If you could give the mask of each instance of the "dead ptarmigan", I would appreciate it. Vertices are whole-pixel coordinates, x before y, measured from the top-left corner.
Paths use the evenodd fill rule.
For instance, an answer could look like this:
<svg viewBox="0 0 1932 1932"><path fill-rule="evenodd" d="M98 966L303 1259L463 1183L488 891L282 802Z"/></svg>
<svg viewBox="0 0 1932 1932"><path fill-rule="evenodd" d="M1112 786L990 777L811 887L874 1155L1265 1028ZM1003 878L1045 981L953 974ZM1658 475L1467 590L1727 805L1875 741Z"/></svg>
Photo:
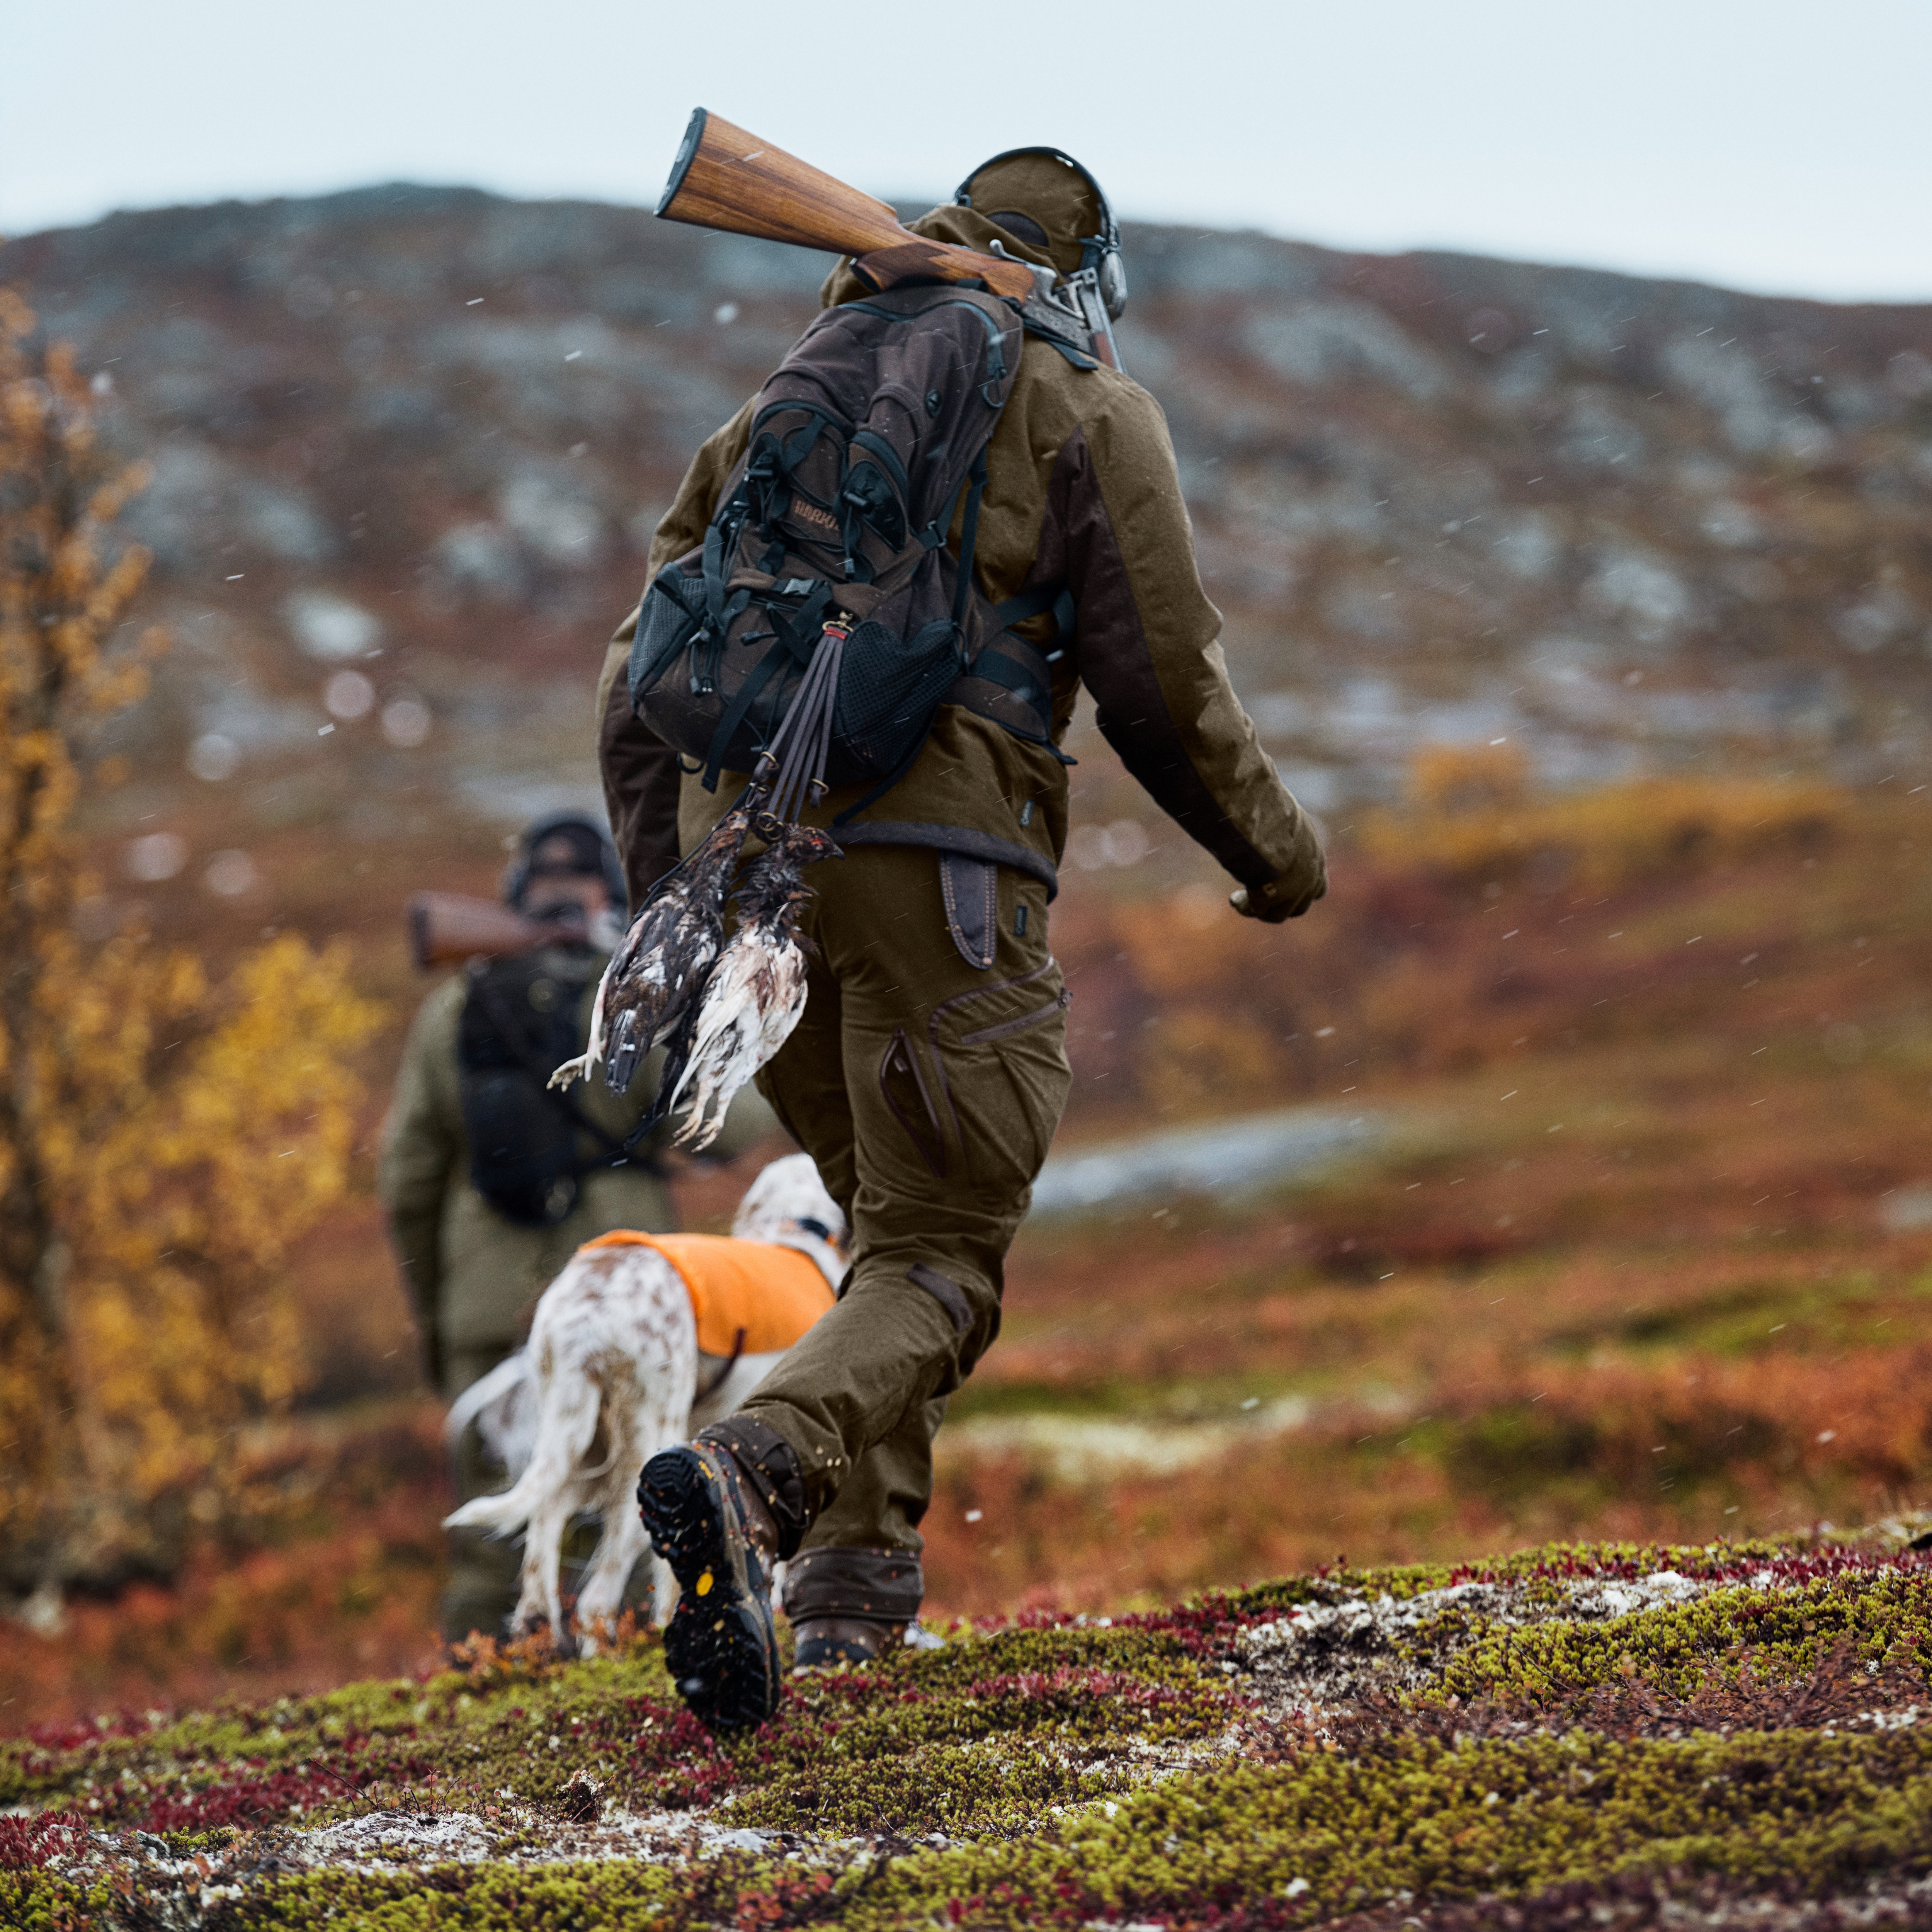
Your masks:
<svg viewBox="0 0 1932 1932"><path fill-rule="evenodd" d="M607 1084L619 1094L626 1091L642 1058L670 1034L698 1000L723 941L723 900L753 814L747 805L729 812L704 842L664 881L646 903L607 966L597 991L585 1052L556 1068L548 1084L562 1089L602 1063Z"/></svg>
<svg viewBox="0 0 1932 1932"><path fill-rule="evenodd" d="M795 824L780 828L768 821L758 829L772 843L751 867L744 884L733 897L742 921L716 962L685 1039L673 1048L674 1060L682 1046L688 1060L682 1067L667 1066L664 1083L671 1108L692 1088L688 1117L674 1138L696 1150L708 1147L719 1131L732 1098L773 1057L794 1028L806 1004L806 958L797 929L798 909L812 892L800 876L805 866L841 853L828 833Z"/></svg>

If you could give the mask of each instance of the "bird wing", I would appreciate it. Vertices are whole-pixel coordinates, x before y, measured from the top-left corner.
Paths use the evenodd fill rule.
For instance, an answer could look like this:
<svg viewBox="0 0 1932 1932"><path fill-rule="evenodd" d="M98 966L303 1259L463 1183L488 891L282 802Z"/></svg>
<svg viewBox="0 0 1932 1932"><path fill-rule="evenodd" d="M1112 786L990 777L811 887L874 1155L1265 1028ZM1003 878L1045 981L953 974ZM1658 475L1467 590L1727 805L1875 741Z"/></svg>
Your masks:
<svg viewBox="0 0 1932 1932"><path fill-rule="evenodd" d="M686 1085L724 1049L722 1044L728 1035L735 1034L757 1005L756 984L761 964L760 953L754 938L755 928L742 928L724 948L706 983L694 1028L690 1059L672 1094L670 1106L676 1108Z"/></svg>
<svg viewBox="0 0 1932 1932"><path fill-rule="evenodd" d="M668 894L650 909L655 916L633 930L635 940L622 973L614 970L608 980L608 1008L614 1038L620 1030L617 1022L626 1012L637 1016L626 1037L635 1040L639 1057L662 1042L676 1026L692 1000L698 994L718 955L720 927L715 909L694 904L680 894Z"/></svg>
<svg viewBox="0 0 1932 1932"><path fill-rule="evenodd" d="M806 1004L806 963L797 947L764 926L746 928L734 944L740 958L734 966L730 986L721 989L717 1016L706 1044L694 1053L686 1078L697 1082L689 1118L677 1138L701 1151L722 1129L724 1114L735 1095L776 1053L795 1028ZM722 965L712 984L724 976Z"/></svg>

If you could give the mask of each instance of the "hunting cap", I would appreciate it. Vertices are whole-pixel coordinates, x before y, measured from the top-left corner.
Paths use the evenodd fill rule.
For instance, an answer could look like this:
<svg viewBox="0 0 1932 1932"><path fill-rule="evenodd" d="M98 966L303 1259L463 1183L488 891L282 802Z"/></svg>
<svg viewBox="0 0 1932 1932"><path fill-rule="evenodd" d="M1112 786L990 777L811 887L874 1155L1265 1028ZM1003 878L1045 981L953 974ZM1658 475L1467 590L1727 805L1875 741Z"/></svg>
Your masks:
<svg viewBox="0 0 1932 1932"><path fill-rule="evenodd" d="M526 827L518 842L516 853L505 874L502 887L506 903L520 910L531 882L541 878L600 878L614 904L621 910L626 902L623 873L614 844L602 826L586 813L561 811L544 816Z"/></svg>
<svg viewBox="0 0 1932 1932"><path fill-rule="evenodd" d="M1045 149L1024 149L997 156L982 164L962 184L957 200L1000 227L1031 251L1048 256L1061 274L1072 274L1082 267L1082 242L1105 232L1112 224L1109 215L1091 178L1070 160Z"/></svg>

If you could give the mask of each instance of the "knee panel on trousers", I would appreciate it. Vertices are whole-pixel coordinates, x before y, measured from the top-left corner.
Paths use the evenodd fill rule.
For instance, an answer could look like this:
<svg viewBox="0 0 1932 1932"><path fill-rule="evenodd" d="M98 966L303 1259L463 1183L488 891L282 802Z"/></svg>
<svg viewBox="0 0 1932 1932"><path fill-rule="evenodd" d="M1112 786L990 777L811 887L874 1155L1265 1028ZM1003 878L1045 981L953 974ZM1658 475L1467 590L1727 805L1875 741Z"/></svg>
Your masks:
<svg viewBox="0 0 1932 1932"><path fill-rule="evenodd" d="M789 1563L784 1594L784 1609L794 1622L811 1617L854 1616L896 1623L910 1622L917 1617L923 1598L923 1572L918 1555L910 1551L881 1548L829 1546L803 1550Z"/></svg>
<svg viewBox="0 0 1932 1932"><path fill-rule="evenodd" d="M922 1262L915 1262L907 1269L907 1279L938 1303L952 1322L958 1342L955 1376L944 1387L931 1391L933 1395L946 1394L970 1374L978 1358L997 1337L1001 1322L999 1300L988 1292L978 1298L985 1305L976 1309L966 1288L948 1275Z"/></svg>

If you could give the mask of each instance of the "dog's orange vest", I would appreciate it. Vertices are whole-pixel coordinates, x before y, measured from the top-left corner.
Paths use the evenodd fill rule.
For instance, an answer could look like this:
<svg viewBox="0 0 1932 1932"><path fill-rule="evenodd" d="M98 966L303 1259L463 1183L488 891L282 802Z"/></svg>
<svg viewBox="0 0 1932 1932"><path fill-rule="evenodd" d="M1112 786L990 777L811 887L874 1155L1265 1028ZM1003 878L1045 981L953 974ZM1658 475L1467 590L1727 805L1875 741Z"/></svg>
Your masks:
<svg viewBox="0 0 1932 1932"><path fill-rule="evenodd" d="M700 1352L726 1358L739 1351L738 1332L743 1330L742 1354L777 1352L790 1346L831 1306L836 1299L822 1270L808 1256L790 1247L732 1238L694 1234L660 1234L618 1229L583 1244L584 1251L616 1246L645 1246L662 1253L682 1278L690 1295Z"/></svg>

